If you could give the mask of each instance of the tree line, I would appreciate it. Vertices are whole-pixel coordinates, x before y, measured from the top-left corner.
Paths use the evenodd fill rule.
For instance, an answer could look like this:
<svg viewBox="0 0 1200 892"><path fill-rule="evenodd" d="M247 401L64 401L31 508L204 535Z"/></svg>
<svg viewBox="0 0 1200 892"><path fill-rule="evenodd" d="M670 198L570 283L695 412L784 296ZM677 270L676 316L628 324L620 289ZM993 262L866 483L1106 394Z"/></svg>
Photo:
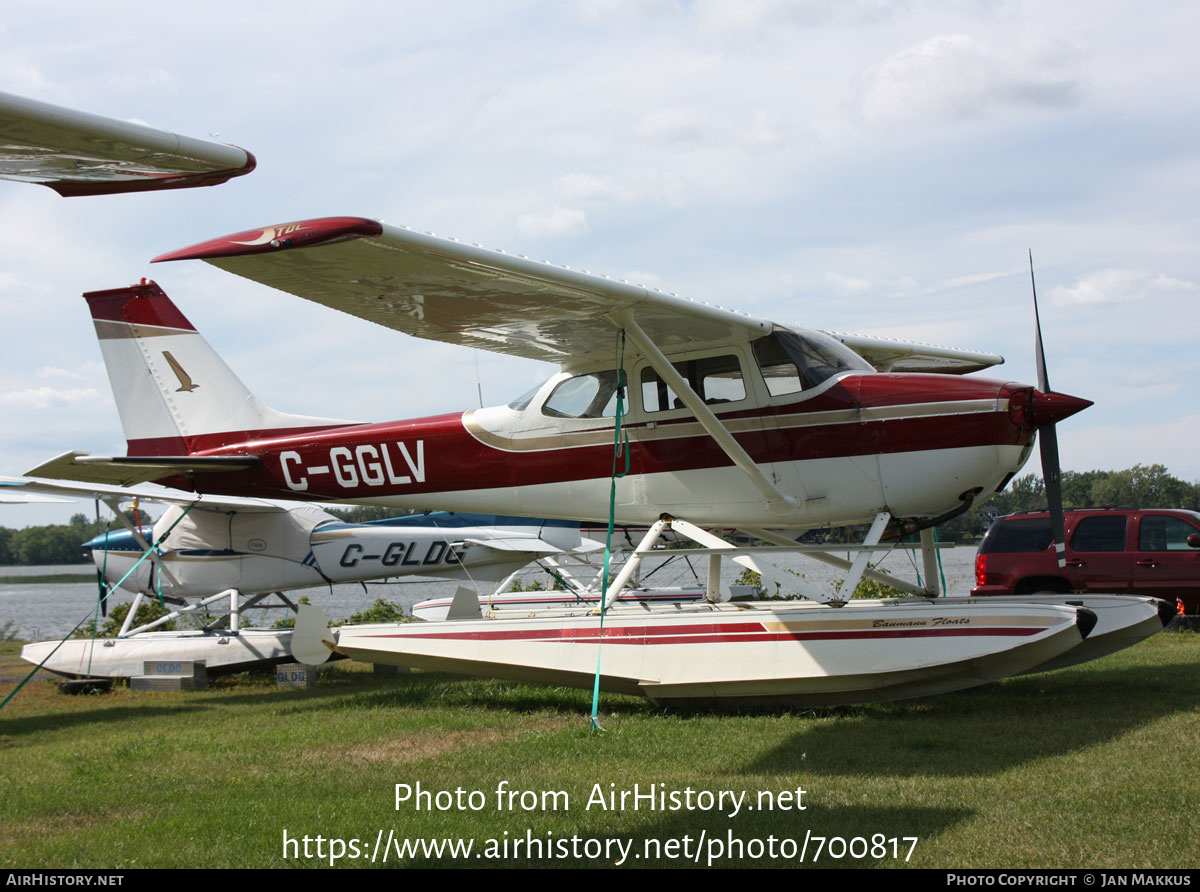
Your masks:
<svg viewBox="0 0 1200 892"><path fill-rule="evenodd" d="M72 516L67 524L37 526L15 529L0 526L0 565L28 566L90 563L90 553L82 548L83 543L104 532L106 526L114 531L123 531L124 527L115 520L97 525L96 519L90 519L81 512ZM138 514L143 525L152 523L151 517L142 510ZM132 521L133 515L131 510L125 510L124 514Z"/></svg>

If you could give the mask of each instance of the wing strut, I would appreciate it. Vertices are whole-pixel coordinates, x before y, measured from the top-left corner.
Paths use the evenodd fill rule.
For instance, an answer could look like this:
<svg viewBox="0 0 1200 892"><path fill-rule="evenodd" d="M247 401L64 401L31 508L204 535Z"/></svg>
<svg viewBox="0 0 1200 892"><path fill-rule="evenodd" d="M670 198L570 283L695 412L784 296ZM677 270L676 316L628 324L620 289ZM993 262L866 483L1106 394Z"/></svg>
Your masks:
<svg viewBox="0 0 1200 892"><path fill-rule="evenodd" d="M766 499L768 512L780 515L792 514L798 507L795 498L780 492L762 472L749 455L640 327L629 311L611 317L614 323L625 329L629 338L660 376L694 415L705 430Z"/></svg>

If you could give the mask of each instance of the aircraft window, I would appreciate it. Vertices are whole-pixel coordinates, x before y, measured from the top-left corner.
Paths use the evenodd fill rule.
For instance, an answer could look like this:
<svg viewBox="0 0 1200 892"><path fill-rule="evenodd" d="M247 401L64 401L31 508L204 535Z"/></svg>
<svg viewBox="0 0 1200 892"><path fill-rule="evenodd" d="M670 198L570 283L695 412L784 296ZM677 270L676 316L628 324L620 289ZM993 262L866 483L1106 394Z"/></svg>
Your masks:
<svg viewBox="0 0 1200 892"><path fill-rule="evenodd" d="M558 384L542 408L543 414L551 417L584 418L616 417L617 374L616 370L574 376Z"/></svg>
<svg viewBox="0 0 1200 892"><path fill-rule="evenodd" d="M737 355L726 355L679 362L672 365L707 405L714 405L742 401L746 395L740 364ZM653 368L648 367L642 370L641 383L643 406L646 412L657 412L680 408L684 405L678 396L661 378Z"/></svg>
<svg viewBox="0 0 1200 892"><path fill-rule="evenodd" d="M1190 551L1187 541L1188 537L1197 533L1196 529L1184 521L1173 517L1154 515L1143 516L1140 524L1139 539L1139 551Z"/></svg>
<svg viewBox="0 0 1200 892"><path fill-rule="evenodd" d="M542 382L507 404L508 408L518 411L526 409L543 386L544 382Z"/></svg>
<svg viewBox="0 0 1200 892"><path fill-rule="evenodd" d="M867 362L836 340L811 332L802 335L786 330L777 330L771 334L754 342L754 353L770 394L777 396L813 388L834 375L851 370L867 371L873 369Z"/></svg>

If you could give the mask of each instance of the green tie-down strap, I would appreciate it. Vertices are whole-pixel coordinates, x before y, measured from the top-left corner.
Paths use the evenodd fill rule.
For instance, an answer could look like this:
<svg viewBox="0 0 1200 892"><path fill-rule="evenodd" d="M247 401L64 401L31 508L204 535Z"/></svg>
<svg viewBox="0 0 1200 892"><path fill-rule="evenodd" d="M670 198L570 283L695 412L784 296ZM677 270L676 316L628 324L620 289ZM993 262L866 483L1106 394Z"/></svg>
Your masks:
<svg viewBox="0 0 1200 892"><path fill-rule="evenodd" d="M609 516L601 582L601 608L599 640L597 646L597 663L594 685L590 724L593 731L602 730L598 718L601 665L601 656L611 556L611 542L615 526L616 481L627 475L630 469L630 452L627 434L623 428L624 402L626 379L624 368L625 333L623 329L620 334L617 372L618 378L614 433L614 445L612 469L610 479L610 493ZM618 466L623 456L624 468L618 473Z"/></svg>

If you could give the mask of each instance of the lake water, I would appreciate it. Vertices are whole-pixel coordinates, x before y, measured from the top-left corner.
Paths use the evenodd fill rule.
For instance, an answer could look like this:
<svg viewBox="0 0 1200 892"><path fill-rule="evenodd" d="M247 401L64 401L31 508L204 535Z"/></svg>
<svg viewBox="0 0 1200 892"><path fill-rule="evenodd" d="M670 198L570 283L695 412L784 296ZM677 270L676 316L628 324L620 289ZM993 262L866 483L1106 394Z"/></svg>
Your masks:
<svg viewBox="0 0 1200 892"><path fill-rule="evenodd" d="M16 637L29 641L62 637L94 614L97 598L97 583L3 584L3 577L86 573L93 569L89 563L64 566L30 567L0 567L0 627L11 621ZM451 596L462 582L410 576L404 580L303 589L288 594L293 600L305 594L331 618L339 619L368 608L379 598L399 603L410 613L412 605L429 598ZM651 587L703 584L706 562L702 556L685 560L677 556L667 564L656 555L643 562L642 580ZM974 583L974 546L964 546L940 550L947 594L966 595ZM775 558L775 564L825 586L844 576L844 572L798 555ZM878 562L879 568L911 583L917 580L908 552L894 551ZM282 610L250 612L250 624L267 626L285 614ZM742 570L727 559L723 563L723 584L729 584ZM547 574L535 567L524 573L525 582L541 581L544 587L549 587ZM122 591L112 596L111 603L126 603L133 597ZM919 563L919 553L912 556Z"/></svg>

